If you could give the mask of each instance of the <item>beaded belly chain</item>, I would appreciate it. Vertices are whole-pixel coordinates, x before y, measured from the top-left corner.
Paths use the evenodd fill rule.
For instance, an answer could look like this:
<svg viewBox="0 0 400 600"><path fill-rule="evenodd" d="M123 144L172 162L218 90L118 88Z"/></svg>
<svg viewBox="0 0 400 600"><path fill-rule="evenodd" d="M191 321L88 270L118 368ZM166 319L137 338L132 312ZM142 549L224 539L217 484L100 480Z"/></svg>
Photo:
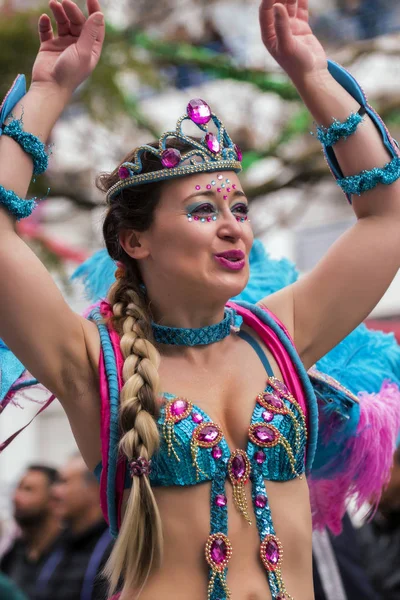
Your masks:
<svg viewBox="0 0 400 600"><path fill-rule="evenodd" d="M205 545L205 558L209 566L208 600L228 600L231 596L227 583L228 566L234 549L228 537L228 513L225 489L227 479L232 484L235 507L250 525L251 517L247 504L245 485L251 482L253 507L260 540L260 558L265 568L273 600L294 600L287 591L281 573L283 546L276 536L264 480L285 481L299 477L304 473L304 460L307 431L303 411L284 383L274 377L271 369L264 391L257 396L256 403L248 433L248 442L246 450L238 449L230 451L220 426L211 420L206 413L187 399L164 394L166 401L162 408L159 423L162 441L160 451L153 459L151 478L152 485L190 485L211 480L210 534Z"/></svg>

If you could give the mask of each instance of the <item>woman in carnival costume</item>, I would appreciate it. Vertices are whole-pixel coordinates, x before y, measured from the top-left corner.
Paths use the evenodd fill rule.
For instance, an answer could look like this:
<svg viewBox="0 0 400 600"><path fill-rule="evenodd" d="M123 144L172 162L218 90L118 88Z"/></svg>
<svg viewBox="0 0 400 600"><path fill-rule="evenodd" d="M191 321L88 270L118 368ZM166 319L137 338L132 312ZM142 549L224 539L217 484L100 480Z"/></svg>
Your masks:
<svg viewBox="0 0 400 600"><path fill-rule="evenodd" d="M356 212L357 224L341 238L310 274L274 293L256 298L268 277L268 260L261 278L263 254L253 243L247 200L239 179L241 153L205 100L193 99L175 127L156 143L135 149L112 174L102 174L99 183L108 198L104 234L108 254L119 265L107 294L83 319L70 310L42 265L15 233L14 221L30 215L36 202L24 200L32 172L37 176L47 168L46 140L74 90L90 75L99 60L104 36L104 21L98 0L87 0L88 20L72 0L49 2L59 29L55 36L48 16L42 15L39 24L41 44L27 95L20 75L1 106L0 172L2 301L0 315L3 409L23 390L38 381L60 399L86 463L100 476L102 508L117 539L107 570L112 594L123 579L122 599L267 599L312 599L311 520L339 531L347 494L357 494L359 501L378 493L387 476L400 423L399 391L395 383L376 384L386 367L395 380L399 359L394 342L361 330L337 346L366 317L384 293L400 266L400 160L396 144L351 75L328 59L308 25L307 0L262 0L260 10L261 35L267 49L291 78L318 125L318 134L333 174ZM364 384L355 355L365 355L374 347L387 356ZM93 261L82 270L90 286L102 265ZM325 362L325 375L311 367L335 347L336 356ZM259 264L247 290L250 252ZM330 377L341 364L347 389ZM248 300L228 301L244 292ZM185 134L189 121L196 136Z"/></svg>

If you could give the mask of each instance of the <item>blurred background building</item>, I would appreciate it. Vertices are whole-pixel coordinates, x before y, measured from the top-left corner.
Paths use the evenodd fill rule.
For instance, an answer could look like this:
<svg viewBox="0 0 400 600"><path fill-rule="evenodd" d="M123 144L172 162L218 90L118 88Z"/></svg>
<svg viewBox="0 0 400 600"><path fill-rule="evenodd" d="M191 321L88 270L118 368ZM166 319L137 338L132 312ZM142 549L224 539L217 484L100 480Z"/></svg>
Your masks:
<svg viewBox="0 0 400 600"><path fill-rule="evenodd" d="M308 271L354 220L352 211L330 176L318 142L310 133L314 126L292 86L268 55L259 38L257 0L122 0L118 3L104 0L107 23L107 39L102 61L90 80L79 89L52 134L53 154L49 172L32 184L31 193L46 198L32 217L19 225L20 233L42 259L74 308L81 312L87 304L81 287L69 283L68 278L77 265L102 245L101 229L103 198L94 185L96 174L104 170L112 170L130 149L153 139L176 122L191 97L203 97L223 119L233 138L244 150L244 185L251 203L251 217L255 232L273 257L285 256L295 261L302 272ZM395 137L400 137L400 5L394 0L310 0L313 26L328 50L329 56L346 66L362 84L372 103L389 125ZM10 491L29 462L36 461L58 467L76 448L68 423L58 404L54 403L0 457L0 520L10 514ZM36 26L38 16L48 6L34 0L3 0L0 5L0 97L4 96L17 73L26 73L28 80L38 46ZM389 291L371 316L374 325L387 330L396 330L400 342L400 278L396 278ZM0 439L7 437L11 410L13 414L12 428L27 421L32 408L10 408L8 418L0 422Z"/></svg>

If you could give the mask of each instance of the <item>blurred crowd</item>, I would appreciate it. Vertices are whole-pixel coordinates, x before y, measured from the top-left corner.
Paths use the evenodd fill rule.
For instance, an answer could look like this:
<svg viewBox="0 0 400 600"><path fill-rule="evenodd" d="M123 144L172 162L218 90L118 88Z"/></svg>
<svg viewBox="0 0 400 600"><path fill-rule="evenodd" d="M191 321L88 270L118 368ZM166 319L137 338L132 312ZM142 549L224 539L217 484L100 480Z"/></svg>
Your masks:
<svg viewBox="0 0 400 600"><path fill-rule="evenodd" d="M112 549L112 540L99 505L99 486L93 474L89 472L80 456L72 456L60 471L44 465L30 465L15 488L13 499L14 518L18 532L7 543L0 558L0 600L107 600L107 586L102 571ZM400 448L395 453L390 483L384 491L377 510L359 529L354 527L349 515L344 516L342 534L336 538L326 531L313 533L313 555L315 600L400 600Z"/></svg>
<svg viewBox="0 0 400 600"><path fill-rule="evenodd" d="M400 8L397 0L335 0L334 6L320 14L313 22L313 28L318 37L336 45L347 42L369 39L396 31L400 29Z"/></svg>
<svg viewBox="0 0 400 600"><path fill-rule="evenodd" d="M11 539L0 560L0 600L104 600L107 596L107 586L101 574L112 548L112 540L99 505L99 488L96 478L86 467L81 457L77 455L72 457L59 472L48 466L37 464L28 467L15 489L13 499L14 519L18 527L16 538Z"/></svg>

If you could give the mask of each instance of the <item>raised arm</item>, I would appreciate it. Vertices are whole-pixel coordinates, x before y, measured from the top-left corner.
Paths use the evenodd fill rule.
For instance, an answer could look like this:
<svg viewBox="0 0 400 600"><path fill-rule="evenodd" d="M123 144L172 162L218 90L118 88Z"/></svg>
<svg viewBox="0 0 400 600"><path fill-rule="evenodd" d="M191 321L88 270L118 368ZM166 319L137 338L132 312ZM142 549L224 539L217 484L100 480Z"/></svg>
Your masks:
<svg viewBox="0 0 400 600"><path fill-rule="evenodd" d="M15 140L3 134L0 138L0 253L0 275L2 294L0 306L0 336L26 367L59 398L73 400L81 380L91 379L93 369L89 355L94 354L95 338L90 327L69 308L51 277L35 255L18 236L15 231L15 217L12 208L4 206L4 190L12 191L21 198L21 205L26 194L33 170L33 163L30 155L25 152ZM53 0L49 3L58 25L58 35L54 35L49 16L43 15L39 22L40 49L33 68L32 84L28 92L12 111L14 117L19 118L23 114L23 129L45 142L73 92L91 73L99 60L104 36L104 20L98 0L88 0L88 20L71 0L65 0L62 4Z"/></svg>
<svg viewBox="0 0 400 600"><path fill-rule="evenodd" d="M368 191L353 197L353 207L358 222L337 241L314 269L291 287L262 302L282 316L293 332L296 345L306 367L311 366L365 319L386 291L400 267L400 180L388 185L380 184ZM329 73L325 52L308 25L308 11L307 0L279 2L263 0L260 10L260 20L264 44L277 61L288 73L317 124L329 129L335 119L344 123L351 114L359 112L360 104ZM355 133L334 144L334 153L344 177L383 167L393 159L383 144L382 136L369 116L365 115ZM392 169L400 171L400 160Z"/></svg>

